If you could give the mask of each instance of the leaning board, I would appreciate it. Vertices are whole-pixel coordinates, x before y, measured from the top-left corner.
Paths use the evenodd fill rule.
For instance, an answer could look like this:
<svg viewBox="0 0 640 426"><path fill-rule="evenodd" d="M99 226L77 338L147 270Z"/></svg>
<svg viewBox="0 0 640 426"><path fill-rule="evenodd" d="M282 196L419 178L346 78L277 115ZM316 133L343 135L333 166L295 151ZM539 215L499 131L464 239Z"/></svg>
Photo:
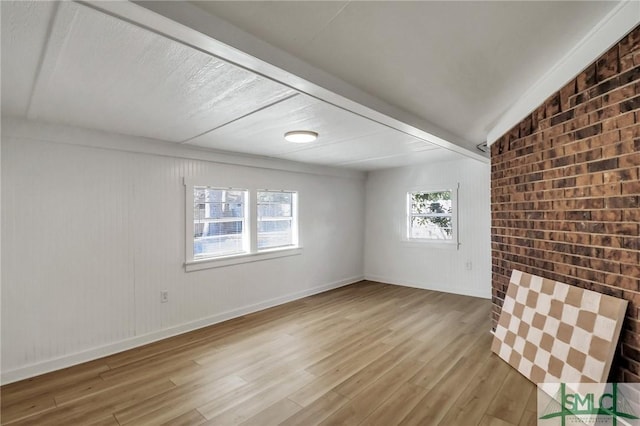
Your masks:
<svg viewBox="0 0 640 426"><path fill-rule="evenodd" d="M534 383L556 382L565 383L601 383L607 380L628 302L624 300L513 270L492 345L492 351L503 359Z"/></svg>

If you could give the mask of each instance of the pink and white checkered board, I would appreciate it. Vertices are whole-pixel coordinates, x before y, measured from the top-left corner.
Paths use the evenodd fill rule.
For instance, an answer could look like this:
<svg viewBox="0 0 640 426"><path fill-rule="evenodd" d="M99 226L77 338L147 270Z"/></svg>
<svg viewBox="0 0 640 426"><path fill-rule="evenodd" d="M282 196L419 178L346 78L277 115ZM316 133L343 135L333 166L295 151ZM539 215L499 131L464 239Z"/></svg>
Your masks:
<svg viewBox="0 0 640 426"><path fill-rule="evenodd" d="M606 383L628 302L624 300L513 270L492 345L492 351L506 361L534 383L556 382L569 383Z"/></svg>

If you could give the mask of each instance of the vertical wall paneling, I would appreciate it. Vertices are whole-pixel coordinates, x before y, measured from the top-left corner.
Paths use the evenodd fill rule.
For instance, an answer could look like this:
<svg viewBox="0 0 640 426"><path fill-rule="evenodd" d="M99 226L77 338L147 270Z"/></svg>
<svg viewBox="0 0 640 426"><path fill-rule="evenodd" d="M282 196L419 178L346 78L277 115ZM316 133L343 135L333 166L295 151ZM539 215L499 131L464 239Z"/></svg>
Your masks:
<svg viewBox="0 0 640 426"><path fill-rule="evenodd" d="M377 281L490 298L489 165L462 157L458 160L370 172L367 181L366 189L365 276ZM441 189L454 186L459 183L458 215L460 248L447 244L415 243L403 241L406 231L406 195L408 191ZM466 269L469 261L471 269Z"/></svg>
<svg viewBox="0 0 640 426"><path fill-rule="evenodd" d="M362 278L364 218L364 175L336 171L333 176L218 163L202 160L102 148L95 141L113 139L134 145L138 139L60 126L47 127L37 123L20 122L20 131L2 133L2 378L4 383L86 360L358 280ZM301 255L186 273L184 269L185 176L206 182L245 187L284 188L299 190L301 235L304 247ZM169 290L169 303L160 303L160 290ZM3 129L12 121L3 118Z"/></svg>

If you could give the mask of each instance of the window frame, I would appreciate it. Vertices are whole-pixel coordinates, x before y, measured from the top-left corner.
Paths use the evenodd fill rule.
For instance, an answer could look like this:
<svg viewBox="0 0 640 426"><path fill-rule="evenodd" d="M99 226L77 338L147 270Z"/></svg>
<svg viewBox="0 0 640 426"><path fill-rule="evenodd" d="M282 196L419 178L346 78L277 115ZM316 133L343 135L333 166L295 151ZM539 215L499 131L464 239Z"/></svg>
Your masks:
<svg viewBox="0 0 640 426"><path fill-rule="evenodd" d="M445 185L433 188L427 187L420 187L408 189L405 195L405 217L403 229L403 241L412 244L419 245L454 246L458 249L460 245L459 234L459 222L458 218L459 214L459 205L458 201L459 195L459 182L454 185ZM434 193L437 192L451 192L451 208L452 234L450 239L417 238L411 236L411 230L412 210L412 198L413 194L422 193Z"/></svg>
<svg viewBox="0 0 640 426"><path fill-rule="evenodd" d="M184 178L185 194L185 271L188 272L277 258L302 254L302 247L300 243L299 232L298 202L299 198L298 191L269 189L262 189L252 188L245 185L225 186L219 183L215 184L207 183L218 179L200 179ZM219 256L201 257L194 257L195 228L194 211L195 207L194 198L194 191L195 187L206 187L214 189L244 191L246 192L245 211L244 223L246 235L248 251ZM294 231L296 245L293 245L257 250L257 195L258 191L281 192L287 192L295 194L295 200L293 213L295 226Z"/></svg>
<svg viewBox="0 0 640 426"><path fill-rule="evenodd" d="M242 222L242 231L241 235L242 245L242 250L237 252L231 252L213 256L196 256L194 252L195 236L195 221L193 211L191 217L193 221L192 228L192 233L191 256L194 261L209 259L216 259L228 257L245 255L250 253L251 229L249 222L250 193L249 189L228 187L220 187L205 185L193 185L191 193L193 198L195 188L203 188L221 191L229 191L244 192L243 217L231 217L219 219L211 219L207 223L217 223L238 222ZM195 199L192 205L192 209L195 210Z"/></svg>
<svg viewBox="0 0 640 426"><path fill-rule="evenodd" d="M257 189L255 194L256 216L255 226L256 240L256 252L262 253L277 250L283 250L289 248L295 248L299 246L299 237L298 214L298 191L265 189ZM291 220L292 243L287 245L263 248L259 248L258 245L259 233L258 226L260 219L257 213L257 208L260 203L258 202L259 193L265 193L263 192L278 193L284 193L291 194Z"/></svg>

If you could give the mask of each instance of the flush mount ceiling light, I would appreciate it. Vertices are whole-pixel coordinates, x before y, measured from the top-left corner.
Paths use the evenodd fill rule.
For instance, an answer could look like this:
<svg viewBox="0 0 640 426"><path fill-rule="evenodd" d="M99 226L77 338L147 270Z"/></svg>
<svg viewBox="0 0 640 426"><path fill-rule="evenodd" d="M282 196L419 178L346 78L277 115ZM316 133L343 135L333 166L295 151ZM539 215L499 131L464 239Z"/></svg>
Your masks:
<svg viewBox="0 0 640 426"><path fill-rule="evenodd" d="M290 131L285 133L284 137L287 141L295 143L309 143L314 141L318 138L318 133L313 131L299 130L294 131Z"/></svg>

